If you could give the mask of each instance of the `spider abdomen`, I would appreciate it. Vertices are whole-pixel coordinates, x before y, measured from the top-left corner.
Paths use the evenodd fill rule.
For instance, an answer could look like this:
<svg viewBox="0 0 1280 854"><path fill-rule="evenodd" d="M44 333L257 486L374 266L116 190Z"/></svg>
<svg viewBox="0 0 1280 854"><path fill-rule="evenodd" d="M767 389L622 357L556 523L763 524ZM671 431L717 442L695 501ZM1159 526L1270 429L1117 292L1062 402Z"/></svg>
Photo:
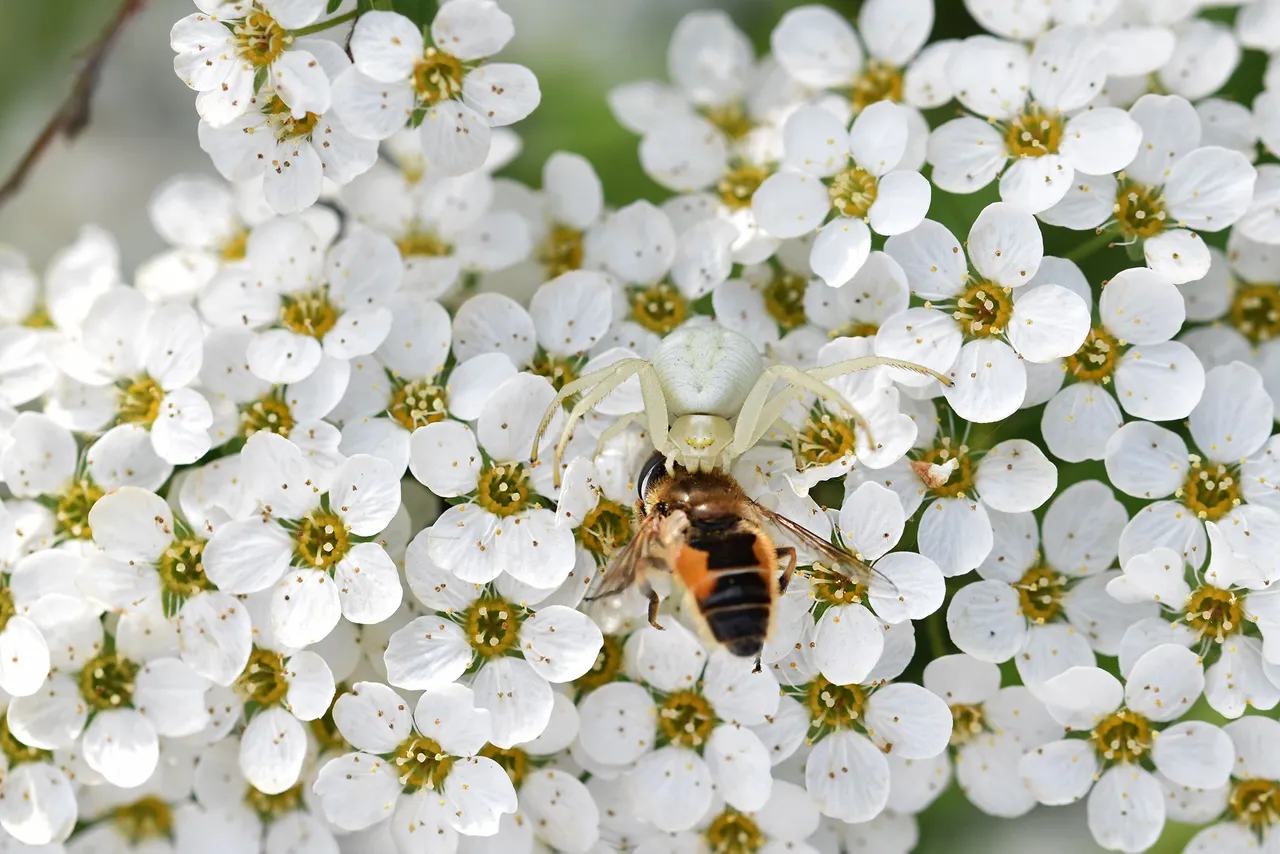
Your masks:
<svg viewBox="0 0 1280 854"><path fill-rule="evenodd" d="M653 354L651 361L660 381L672 417L699 412L731 420L737 415L749 391L762 372L762 361L756 346L743 335L723 327L707 324L682 328L670 334Z"/></svg>

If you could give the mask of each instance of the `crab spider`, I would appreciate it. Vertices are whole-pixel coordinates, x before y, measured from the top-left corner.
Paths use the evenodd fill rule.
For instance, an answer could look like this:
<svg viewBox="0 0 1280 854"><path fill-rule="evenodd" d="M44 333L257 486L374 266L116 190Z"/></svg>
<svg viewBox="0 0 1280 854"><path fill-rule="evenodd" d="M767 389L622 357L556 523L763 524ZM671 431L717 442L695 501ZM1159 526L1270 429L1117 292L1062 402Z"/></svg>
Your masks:
<svg viewBox="0 0 1280 854"><path fill-rule="evenodd" d="M537 462L537 449L557 409L571 396L582 394L570 412L555 448L555 480L558 487L561 461L576 421L628 378L639 377L644 411L622 415L600 438L601 445L636 421L647 421L654 448L665 456L668 472L677 464L688 470L708 472L728 468L730 462L754 446L777 423L788 406L806 391L843 410L866 430L866 424L853 406L824 380L879 366L889 366L930 375L951 386L951 381L937 372L915 363L874 356L862 357L804 371L786 363L765 367L756 346L740 333L712 324L683 327L664 338L650 360L630 357L583 376L563 386L546 412L534 438L532 462ZM781 391L769 396L778 380L788 384Z"/></svg>

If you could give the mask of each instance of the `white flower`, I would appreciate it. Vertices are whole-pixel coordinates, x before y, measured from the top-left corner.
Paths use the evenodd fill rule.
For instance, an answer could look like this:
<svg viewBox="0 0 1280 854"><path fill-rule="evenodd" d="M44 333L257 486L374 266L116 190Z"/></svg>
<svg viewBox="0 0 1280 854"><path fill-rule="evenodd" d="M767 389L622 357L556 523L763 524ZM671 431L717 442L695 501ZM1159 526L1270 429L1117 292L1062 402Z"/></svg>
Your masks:
<svg viewBox="0 0 1280 854"><path fill-rule="evenodd" d="M1178 434L1147 422L1130 422L1115 433L1107 443L1105 459L1108 478L1118 490L1135 497L1154 501L1136 514L1119 537L1119 556L1122 567L1134 556L1164 545L1182 554L1195 568L1203 564L1205 556L1205 520L1219 522L1230 546L1258 564L1267 579L1280 574L1280 515L1262 506L1243 503L1241 462L1262 449L1272 429L1273 404L1256 370L1235 361L1207 372L1205 393L1190 415L1189 424L1194 453Z"/></svg>
<svg viewBox="0 0 1280 854"><path fill-rule="evenodd" d="M397 569L381 544L372 539L387 527L400 504L399 477L388 462L368 455L354 455L328 477L295 445L277 434L261 431L250 437L241 453L241 475L260 515L233 521L219 527L204 549L204 570L221 591L237 596L271 589L271 630L284 646L302 647L322 640L343 616L355 623L379 623L398 608L402 594Z"/></svg>
<svg viewBox="0 0 1280 854"><path fill-rule="evenodd" d="M1188 345L1170 340L1182 326L1185 316L1183 300L1167 276L1141 267L1122 270L1105 283L1098 301L1099 324L1092 328L1078 350L1066 357L1063 367L1068 384L1054 394L1042 414L1041 427L1048 450L1067 462L1104 458L1107 444L1124 423L1122 411L1141 419L1166 421L1185 418L1199 402L1205 387L1204 369ZM1079 272L1070 261L1058 260L1067 275Z"/></svg>
<svg viewBox="0 0 1280 854"><path fill-rule="evenodd" d="M1272 683L1273 663L1280 663L1277 645L1280 616L1275 592L1268 591L1269 581L1252 562L1232 551L1221 528L1215 522L1205 522L1209 544L1209 562L1202 573L1192 569L1193 588L1187 581L1185 557L1171 549L1163 546L1128 560L1122 575L1108 582L1108 592L1120 602L1157 602L1162 615L1137 622L1127 630L1120 649L1120 667L1123 675L1144 652L1160 643L1176 643L1195 650L1206 667L1205 697L1211 707L1225 717L1237 718L1249 707L1266 710L1280 703L1280 688ZM1256 626L1261 638L1248 634L1250 622Z"/></svg>
<svg viewBox="0 0 1280 854"><path fill-rule="evenodd" d="M792 113L784 126L785 170L767 178L753 195L752 206L761 229L779 238L798 237L821 227L809 253L812 270L830 286L839 287L847 283L863 265L871 248L871 230L884 235L902 234L918 226L927 213L931 197L929 182L911 168L898 169L906 153L909 133L907 109L886 100L864 108L847 131L843 120L820 106L804 106Z"/></svg>
<svg viewBox="0 0 1280 854"><path fill-rule="evenodd" d="M1094 652L1115 656L1128 626L1154 612L1154 607L1120 603L1109 597L1107 584L1121 575L1109 570L1116 557L1116 543L1128 517L1105 483L1090 480L1071 485L1053 500L1044 516L1042 534L1032 513L990 513L996 543L978 571L982 579L957 590L948 608L947 623L951 639L962 650L983 661L998 663L1013 659L1023 683L1035 692L1044 682L1072 666L1094 664Z"/></svg>
<svg viewBox="0 0 1280 854"><path fill-rule="evenodd" d="M521 373L502 384L482 407L474 430L457 421L443 421L418 428L411 438L410 468L415 477L435 493L444 497L469 497L467 501L450 506L428 530L428 551L432 561L464 581L484 584L504 573L516 580L544 590L558 585L574 566L575 554L572 530L556 525L554 511L538 497L543 489L550 491L550 473L546 468L530 469L528 462L538 421L555 395L547 379Z"/></svg>
<svg viewBox="0 0 1280 854"><path fill-rule="evenodd" d="M1017 767L1024 752L1054 739L1060 732L1059 727L1028 689L1016 685L1002 688L999 667L962 654L937 657L926 666L923 677L924 686L947 702L953 718L951 745L959 786L969 800L985 813L1006 818L1018 817L1030 811L1037 803L1023 783Z"/></svg>
<svg viewBox="0 0 1280 854"><path fill-rule="evenodd" d="M370 168L377 158L377 141L361 138L348 130L329 107L301 111L290 109L278 84L259 90L249 110L218 127L204 120L198 127L198 140L222 176L231 181L244 181L262 177L265 197L272 209L283 214L297 213L314 204L320 195L324 178L341 186ZM333 79L351 64L338 44L321 39L309 39L307 45L321 73Z"/></svg>
<svg viewBox="0 0 1280 854"><path fill-rule="evenodd" d="M966 255L953 235L942 225L928 219L910 232L889 238L884 250L902 266L913 293L927 301L923 307L910 308L885 320L876 335L876 354L913 361L946 374L955 383L943 392L959 417L978 422L998 421L1013 413L1022 404L1027 385L1025 362L1046 362L1075 353L1089 332L1089 306L1069 288L1056 284L1027 285L1036 274L1044 253L1039 227L1032 215L1001 202L985 207L969 231ZM933 382L928 377L901 376L901 385L920 386Z"/></svg>
<svg viewBox="0 0 1280 854"><path fill-rule="evenodd" d="M447 175L460 175L480 167L489 153L491 128L513 124L529 115L541 101L537 80L525 66L483 61L501 50L515 34L511 18L492 0L459 0L441 7L431 25L432 46L427 46L419 26L400 14L382 11L365 12L357 21L349 43L355 65L334 78L334 107L355 135L371 140L386 139L406 124L421 122L422 148L432 166Z"/></svg>
<svg viewBox="0 0 1280 854"><path fill-rule="evenodd" d="M155 640L127 635L125 622L111 645L103 645L103 632L95 619L96 633L83 632L78 639L83 656L67 667L57 667L42 690L31 696L12 699L7 716L9 729L22 743L41 750L78 749L87 768L111 784L126 788L139 786L152 775L159 757L159 735L171 738L191 735L203 729L209 718L204 695L210 683L175 657L150 657L144 646Z"/></svg>
<svg viewBox="0 0 1280 854"><path fill-rule="evenodd" d="M1030 53L1021 45L983 35L968 38L953 49L946 67L958 100L974 115L955 119L938 127L929 138L929 159L934 167L932 179L942 190L964 193L977 191L1000 174L1000 198L1032 214L1043 212L1062 200L1076 180L1075 175L1104 176L1123 168L1134 158L1142 137L1142 127L1120 108L1085 106L1099 94L1107 74L1106 48L1100 37L1082 27L1063 26L1038 37Z"/></svg>
<svg viewBox="0 0 1280 854"><path fill-rule="evenodd" d="M1135 662L1126 684L1097 667L1073 667L1043 685L1040 694L1050 714L1065 728L1085 734L1085 738L1054 741L1028 752L1020 762L1020 773L1038 801L1049 806L1071 803L1088 795L1088 826L1097 843L1109 849L1136 853L1151 846L1162 831L1166 819L1165 790L1160 779L1144 767L1148 762L1172 784L1210 789L1225 785L1231 772L1235 753L1230 738L1220 728L1201 721L1178 721L1191 707L1204 689L1204 676L1193 652L1168 643L1149 651Z"/></svg>
<svg viewBox="0 0 1280 854"><path fill-rule="evenodd" d="M203 330L195 310L179 304L155 305L134 288L116 287L95 300L76 340L66 342L55 351L55 359L68 377L51 393L46 409L57 421L78 432L96 433L112 425L133 425L148 432L155 454L172 465L196 462L210 447L208 429L214 420L209 403L200 392L190 387L198 379L203 357Z"/></svg>
<svg viewBox="0 0 1280 854"><path fill-rule="evenodd" d="M714 788L730 806L743 811L757 811L769 800L772 784L769 756L762 741L749 727L761 723L778 708L777 683L769 672L751 673L752 663L721 649L708 655L689 630L669 617L662 632L647 626L632 634L626 645L626 670L633 682L613 682L588 693L579 703L579 745L590 759L607 767L629 766L627 777L634 813L665 832L692 829L712 806Z"/></svg>
<svg viewBox="0 0 1280 854"><path fill-rule="evenodd" d="M914 552L892 550L904 531L906 518L897 495L877 483L864 483L845 498L837 520L840 541L876 570L870 585L821 565L813 566L785 597L798 601L801 613L780 623L764 658L772 662L790 653L802 638L813 637L804 654L811 667L834 685L864 684L879 663L886 644L882 622L897 623L926 617L941 607L945 590L942 573L934 562ZM814 559L802 553L799 563L808 564ZM779 604L780 614L788 614L788 606Z"/></svg>
<svg viewBox="0 0 1280 854"><path fill-rule="evenodd" d="M529 223L518 212L493 208L495 188L493 179L481 170L457 177L424 176L380 163L342 189L341 204L357 221L390 237L395 242L403 262L403 289L434 299L452 291L465 273L485 273L504 269L528 258L532 247Z"/></svg>
<svg viewBox="0 0 1280 854"><path fill-rule="evenodd" d="M1057 470L1038 447L1025 439L1007 440L982 453L943 435L926 451L913 452L914 459L903 459L878 471L855 468L846 479L846 494L868 480L882 484L897 494L904 512L913 516L923 505L924 509L917 532L919 553L936 563L946 577L961 575L981 565L992 551L994 540L990 510L1006 513L1018 513L1037 509L1052 496L1057 486Z"/></svg>
<svg viewBox="0 0 1280 854"><path fill-rule="evenodd" d="M517 811L517 795L504 769L494 760L477 755L487 742L491 731L489 711L475 708L472 689L453 684L426 691L418 699L411 717L406 701L385 685L361 681L335 702L334 719L343 736L358 750L330 760L322 767L314 787L326 818L343 831L361 830L389 819L392 839L403 854L417 850L421 838L435 839L446 851L457 845L457 835L491 836L498 832L501 816Z"/></svg>
<svg viewBox="0 0 1280 854"><path fill-rule="evenodd" d="M1272 805L1280 792L1280 759L1276 753L1280 728L1276 721L1259 716L1251 716L1226 724L1223 729L1233 742L1235 762L1226 791L1222 792L1215 815L1221 815L1223 820L1202 829L1188 844L1186 851L1190 854L1209 854L1216 851L1225 854L1242 854L1247 851L1267 850L1269 841L1275 837L1278 814Z"/></svg>
<svg viewBox="0 0 1280 854"><path fill-rule="evenodd" d="M694 829L673 834L665 843L668 847L661 850L699 852L730 850L737 844L755 845L761 851L810 851L809 838L818 830L821 816L804 787L782 780L775 780L768 800L757 810L743 811L717 803L699 821Z"/></svg>
<svg viewBox="0 0 1280 854"><path fill-rule="evenodd" d="M50 755L32 750L32 761L16 763L5 757L5 785L6 797L0 801L0 827L23 847L40 846L61 843L68 838L76 825L78 809L74 788L63 769L54 764Z"/></svg>
<svg viewBox="0 0 1280 854"><path fill-rule="evenodd" d="M779 62L790 75L809 86L847 90L856 112L882 100L905 102L922 109L941 106L951 99L952 89L944 67L955 42L943 41L924 47L934 23L934 4L928 0L913 0L905 3L892 0L871 0L860 7L857 30L828 6L808 5L788 10L770 36L771 46Z"/></svg>
<svg viewBox="0 0 1280 854"><path fill-rule="evenodd" d="M166 617L177 621L182 659L196 672L218 685L230 685L247 662L252 642L252 624L247 610L237 599L217 590L204 573L203 557L206 541L203 534L176 517L166 502L151 491L126 485L95 501L88 515L95 542L110 559L87 563L77 578L82 593L112 610L126 613L154 608L159 601Z"/></svg>
<svg viewBox="0 0 1280 854"><path fill-rule="evenodd" d="M452 683L474 668L470 684L477 692L477 704L491 714L492 730L488 741L505 749L538 738L547 727L553 713L554 697L551 684L574 681L593 667L603 644L601 632L588 616L563 605L529 606L492 587L458 582L431 562L427 553L429 536L425 531L415 538L406 556L406 570L413 590L420 591L432 613L414 619L390 635L384 658L389 683L407 690L429 690Z"/></svg>
<svg viewBox="0 0 1280 854"><path fill-rule="evenodd" d="M175 53L174 70L180 79L199 94L195 103L201 118L214 127L224 126L253 107L259 88L268 81L298 119L309 113L322 113L330 107L330 80L317 62L316 39L297 39L291 31L313 24L326 10L325 0L257 0L233 5L219 0L196 0L201 12L189 15L173 25L169 40Z"/></svg>
<svg viewBox="0 0 1280 854"><path fill-rule="evenodd" d="M1201 143L1201 120L1190 103L1179 96L1144 95L1128 112L1143 131L1142 143L1136 155L1117 177L1107 174L1081 176L1058 204L1040 214L1044 222L1079 230L1116 230L1125 244L1140 244L1148 267L1177 283L1200 279L1210 270L1209 249L1198 232L1218 232L1232 225L1250 209L1257 173L1246 157L1238 151Z"/></svg>
<svg viewBox="0 0 1280 854"><path fill-rule="evenodd" d="M215 327L254 330L246 355L251 372L270 383L295 383L309 378L327 357L343 360L372 353L382 342L390 329L391 315L383 303L397 287L402 267L394 244L386 237L370 229L358 228L330 247L301 217L279 217L257 226L248 237L246 266L226 269L215 277L199 303L206 320Z"/></svg>
<svg viewBox="0 0 1280 854"><path fill-rule="evenodd" d="M243 713L246 723L239 742L238 763L241 775L255 789L267 795L278 795L292 788L298 780L309 753L307 730L303 723L318 720L328 711L335 694L335 677L324 659L315 652L308 650L284 652L261 645L263 638L261 634L242 670L234 679L234 693L243 703Z"/></svg>

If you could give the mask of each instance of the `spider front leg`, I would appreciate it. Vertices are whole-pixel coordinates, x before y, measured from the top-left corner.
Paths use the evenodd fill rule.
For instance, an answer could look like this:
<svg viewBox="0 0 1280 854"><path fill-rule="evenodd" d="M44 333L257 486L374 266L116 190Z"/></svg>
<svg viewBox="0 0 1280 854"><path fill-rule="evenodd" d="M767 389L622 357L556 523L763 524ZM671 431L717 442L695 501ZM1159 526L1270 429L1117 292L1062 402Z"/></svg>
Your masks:
<svg viewBox="0 0 1280 854"><path fill-rule="evenodd" d="M545 433L556 413L566 399L580 392L584 392L583 396L575 405L569 414L555 449L553 478L556 486L560 485L560 465L564 450L570 440L576 421L610 392L643 367L648 367L648 363L641 359L625 359L607 367L587 374L565 385L557 394L549 406L535 434L530 458L531 464L538 461L538 451Z"/></svg>
<svg viewBox="0 0 1280 854"><path fill-rule="evenodd" d="M862 371L877 367L893 367L919 374L929 375L938 380L948 387L954 385L951 380L938 372L925 366L907 361L877 356L864 356L810 369L806 373L812 378L823 381L843 375Z"/></svg>
<svg viewBox="0 0 1280 854"><path fill-rule="evenodd" d="M727 460L746 452L772 427L789 404L806 390L819 398L836 404L846 411L854 422L869 432L868 426L858 411L835 389L820 380L790 365L778 364L765 369L744 400L735 424L733 441L727 450ZM791 388L785 388L772 398L768 397L775 382L783 379Z"/></svg>

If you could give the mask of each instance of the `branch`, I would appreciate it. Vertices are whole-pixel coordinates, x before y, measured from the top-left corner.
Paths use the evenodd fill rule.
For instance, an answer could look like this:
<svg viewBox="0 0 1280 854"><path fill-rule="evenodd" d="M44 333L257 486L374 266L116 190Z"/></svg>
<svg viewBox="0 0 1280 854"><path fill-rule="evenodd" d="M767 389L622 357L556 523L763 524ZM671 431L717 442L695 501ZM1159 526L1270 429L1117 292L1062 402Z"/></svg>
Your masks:
<svg viewBox="0 0 1280 854"><path fill-rule="evenodd" d="M69 94L27 150L10 175L0 187L0 205L6 203L24 184L29 174L54 141L61 136L71 140L80 134L89 123L91 103L104 65L126 24L144 8L147 0L123 0L119 9L86 51L86 57Z"/></svg>

